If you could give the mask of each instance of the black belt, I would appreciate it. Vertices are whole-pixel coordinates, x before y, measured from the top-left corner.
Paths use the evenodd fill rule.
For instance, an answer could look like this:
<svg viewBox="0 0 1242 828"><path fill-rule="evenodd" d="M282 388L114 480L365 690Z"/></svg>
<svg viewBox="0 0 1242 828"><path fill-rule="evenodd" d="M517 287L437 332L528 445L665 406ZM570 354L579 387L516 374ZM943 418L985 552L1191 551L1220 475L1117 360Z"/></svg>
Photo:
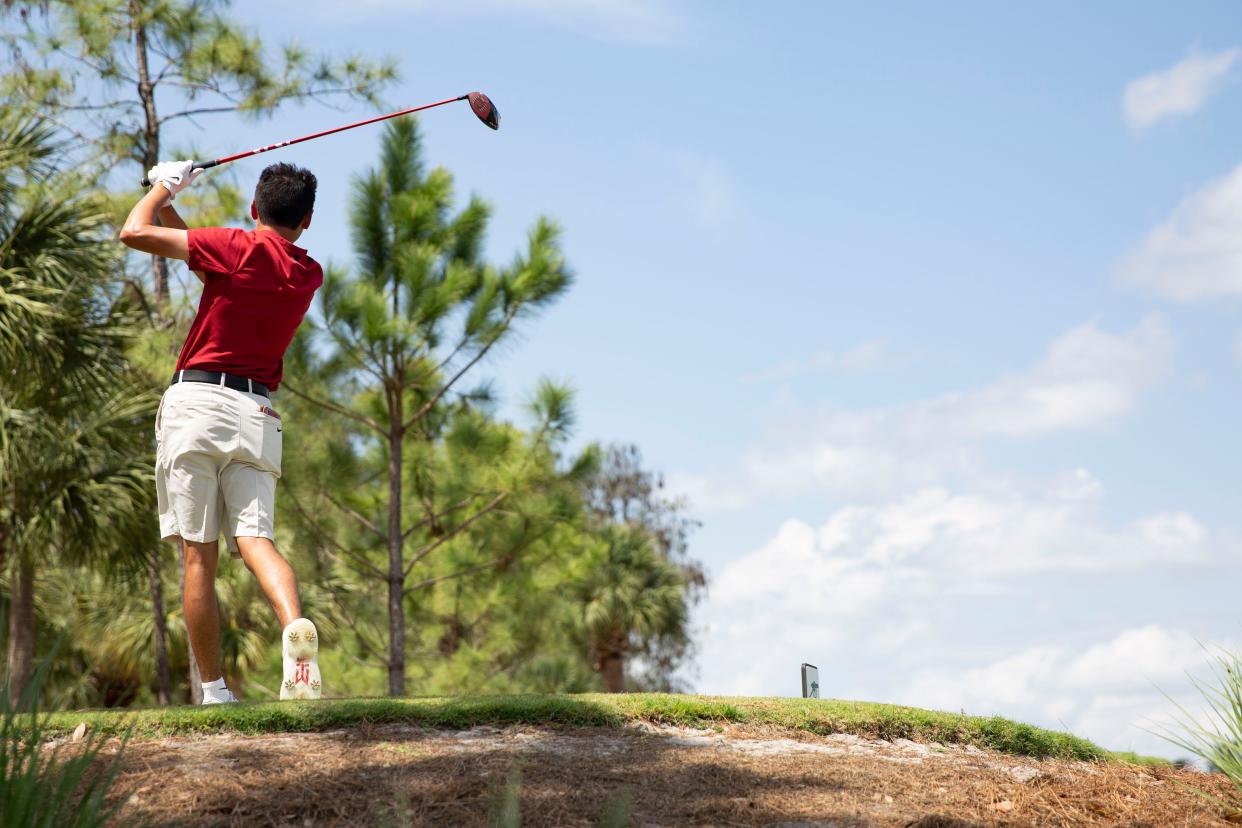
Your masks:
<svg viewBox="0 0 1242 828"><path fill-rule="evenodd" d="M269 396L267 386L258 382L232 374L191 369L186 369L175 372L170 384L176 384L180 382L198 382L219 385L238 391L256 394L265 397Z"/></svg>

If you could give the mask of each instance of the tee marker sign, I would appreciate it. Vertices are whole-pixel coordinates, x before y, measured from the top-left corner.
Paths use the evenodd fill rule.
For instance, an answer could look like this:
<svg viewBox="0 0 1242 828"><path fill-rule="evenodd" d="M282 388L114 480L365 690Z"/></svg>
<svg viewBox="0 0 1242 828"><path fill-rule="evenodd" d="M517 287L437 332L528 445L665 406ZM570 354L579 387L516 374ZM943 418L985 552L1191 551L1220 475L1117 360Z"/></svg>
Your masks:
<svg viewBox="0 0 1242 828"><path fill-rule="evenodd" d="M801 667L802 693L803 698L820 698L818 671L817 667L811 664L803 663Z"/></svg>

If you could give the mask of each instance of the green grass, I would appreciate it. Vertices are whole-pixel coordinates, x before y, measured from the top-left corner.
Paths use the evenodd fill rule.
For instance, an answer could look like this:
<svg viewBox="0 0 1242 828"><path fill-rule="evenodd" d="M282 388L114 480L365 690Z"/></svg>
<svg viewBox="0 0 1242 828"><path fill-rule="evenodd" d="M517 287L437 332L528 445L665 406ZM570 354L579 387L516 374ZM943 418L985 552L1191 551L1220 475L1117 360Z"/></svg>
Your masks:
<svg viewBox="0 0 1242 828"><path fill-rule="evenodd" d="M83 722L99 735L130 732L133 739L190 734L306 732L382 723L405 723L431 727L466 728L478 725L544 725L562 727L615 727L631 721L709 728L728 723L768 726L818 734L849 733L864 737L968 745L1037 758L1059 758L1098 761L1136 761L1140 758L1111 753L1084 739L995 717L979 717L875 703L807 699L720 697L655 694L585 695L535 695L438 698L378 698L182 707L126 711L97 710L51 714L44 728L49 735L64 734Z"/></svg>
<svg viewBox="0 0 1242 828"><path fill-rule="evenodd" d="M1131 751L1111 751L1109 756L1116 761L1128 764L1151 766L1174 766L1174 761L1159 757L1154 757L1142 755Z"/></svg>

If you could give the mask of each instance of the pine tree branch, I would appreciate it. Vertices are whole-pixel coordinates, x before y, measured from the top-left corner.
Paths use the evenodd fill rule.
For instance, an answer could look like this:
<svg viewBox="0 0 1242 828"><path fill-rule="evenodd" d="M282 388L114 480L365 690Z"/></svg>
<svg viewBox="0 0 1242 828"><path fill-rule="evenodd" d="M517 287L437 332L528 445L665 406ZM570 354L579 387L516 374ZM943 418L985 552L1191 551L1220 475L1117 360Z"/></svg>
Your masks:
<svg viewBox="0 0 1242 828"><path fill-rule="evenodd" d="M461 351L465 347L469 340L468 338L464 338L461 342L442 360L430 371L425 375L430 376L435 376L449 364ZM405 385L407 389L415 387L415 378Z"/></svg>
<svg viewBox="0 0 1242 828"><path fill-rule="evenodd" d="M368 574L382 579L388 576L368 561L350 550L338 541L307 511L291 488L286 488L295 508L310 525L315 528L318 535L341 552L340 553L350 558L354 565L342 559L327 548L323 551L338 562L349 567L358 574L364 576ZM365 572L355 567L355 564L369 571Z"/></svg>
<svg viewBox="0 0 1242 828"><path fill-rule="evenodd" d="M283 387L291 393L313 404L354 420L367 426L381 435L387 435L386 430L377 422L371 418L333 402L321 399L300 391L286 383Z"/></svg>
<svg viewBox="0 0 1242 828"><path fill-rule="evenodd" d="M461 533L479 519L497 508L508 496L509 492L501 492L484 507L444 535L424 547L416 553L404 569L403 578L408 577L414 566L441 546Z"/></svg>
<svg viewBox="0 0 1242 828"><path fill-rule="evenodd" d="M374 533L378 539L387 542L387 536L369 520L361 514L347 505L340 502L329 492L321 487L318 492L324 497L333 505L353 518L364 527Z"/></svg>
<svg viewBox="0 0 1242 828"><path fill-rule="evenodd" d="M57 107L60 111L73 112L81 112L111 109L119 107L136 108L140 106L139 102L131 100L116 100L98 104L81 104L67 105L63 104Z"/></svg>
<svg viewBox="0 0 1242 828"><path fill-rule="evenodd" d="M346 560L329 549L323 549L324 554L337 563L348 568L357 575L363 578L369 577L386 579L387 576L363 558L348 551L346 547L334 540L328 541L350 559Z"/></svg>
<svg viewBox="0 0 1242 828"><path fill-rule="evenodd" d="M439 513L433 514L416 522L404 531L402 536L404 541L417 529L428 524L433 521L444 517L468 505L478 498L479 494L475 494Z"/></svg>
<svg viewBox="0 0 1242 828"><path fill-rule="evenodd" d="M499 340L499 335L487 344L469 361L443 386L422 406L407 420L403 427L407 429L429 412L434 406L453 386L457 381L489 352ZM506 315L501 325L501 330L506 330L511 323L517 312L519 306L515 305Z"/></svg>
<svg viewBox="0 0 1242 828"><path fill-rule="evenodd" d="M102 77L108 74L104 67L98 64L93 63L85 58L74 54L66 50L62 47L57 47L53 51L68 59L80 64L86 67L96 74ZM132 85L137 85L137 79L118 72L118 79Z"/></svg>
<svg viewBox="0 0 1242 828"><path fill-rule="evenodd" d="M484 569L494 566L508 558L507 554L488 561L470 566L456 572L426 579L404 587L404 594L408 595L419 589L466 575Z"/></svg>
<svg viewBox="0 0 1242 828"><path fill-rule="evenodd" d="M380 662L386 668L390 665L386 656L376 649L367 639L362 625L353 618L342 602L336 590L329 590L334 602L354 633L358 641L362 644L363 648Z"/></svg>
<svg viewBox="0 0 1242 828"><path fill-rule="evenodd" d="M159 119L158 124L161 126L169 122L179 118L191 118L196 115L235 112L240 108L240 104L236 105L215 107L203 107L190 110L186 110L169 115Z"/></svg>
<svg viewBox="0 0 1242 828"><path fill-rule="evenodd" d="M358 340L349 335L347 326L343 331L341 325L329 322L327 326L327 333L340 350L344 352L357 367L371 375L381 384L385 382L386 376L383 371L384 367L380 358L376 356L373 347L373 343L365 343ZM370 359L370 364L358 354L363 353Z"/></svg>

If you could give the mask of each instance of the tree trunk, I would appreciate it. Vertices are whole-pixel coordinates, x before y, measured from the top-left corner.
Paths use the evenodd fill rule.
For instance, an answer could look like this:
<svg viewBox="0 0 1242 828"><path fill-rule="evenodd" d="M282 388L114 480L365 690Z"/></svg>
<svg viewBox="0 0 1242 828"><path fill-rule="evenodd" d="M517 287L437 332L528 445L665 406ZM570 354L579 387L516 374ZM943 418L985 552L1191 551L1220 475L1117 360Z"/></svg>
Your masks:
<svg viewBox="0 0 1242 828"><path fill-rule="evenodd" d="M203 698L200 674L190 641L187 627L186 638L188 669L188 690L187 697L190 704L195 705L201 704ZM178 542L178 561L180 593L184 602L185 580L185 561L184 546Z"/></svg>
<svg viewBox="0 0 1242 828"><path fill-rule="evenodd" d="M155 103L154 85L150 78L145 24L140 21L141 10L139 0L130 0L129 14L134 30L137 76L137 91L144 111L143 172L159 162L160 142L160 126ZM167 318L169 311L169 273L167 261L159 256L152 256L154 279L154 303L161 321Z"/></svg>
<svg viewBox="0 0 1242 828"><path fill-rule="evenodd" d="M163 594L162 577L159 566L159 547L153 550L148 562L149 581L152 604L157 682L157 698L159 706L168 706L171 700L171 681L167 645L167 628Z"/></svg>
<svg viewBox="0 0 1242 828"><path fill-rule="evenodd" d="M389 549L388 589L389 633L390 643L388 665L390 696L403 696L405 692L405 657L404 600L404 542L401 519L402 489L402 451L401 428L402 416L401 393L398 389L391 411L392 418L390 428L388 543Z"/></svg>
<svg viewBox="0 0 1242 828"><path fill-rule="evenodd" d="M11 590L7 660L8 688L10 697L16 700L28 686L33 674L34 632L35 624L34 601L34 566L32 561L24 558L19 561L14 582Z"/></svg>
<svg viewBox="0 0 1242 828"><path fill-rule="evenodd" d="M605 683L606 692L613 693L619 693L624 692L624 660L621 652L613 651L605 654L600 660L601 668Z"/></svg>

